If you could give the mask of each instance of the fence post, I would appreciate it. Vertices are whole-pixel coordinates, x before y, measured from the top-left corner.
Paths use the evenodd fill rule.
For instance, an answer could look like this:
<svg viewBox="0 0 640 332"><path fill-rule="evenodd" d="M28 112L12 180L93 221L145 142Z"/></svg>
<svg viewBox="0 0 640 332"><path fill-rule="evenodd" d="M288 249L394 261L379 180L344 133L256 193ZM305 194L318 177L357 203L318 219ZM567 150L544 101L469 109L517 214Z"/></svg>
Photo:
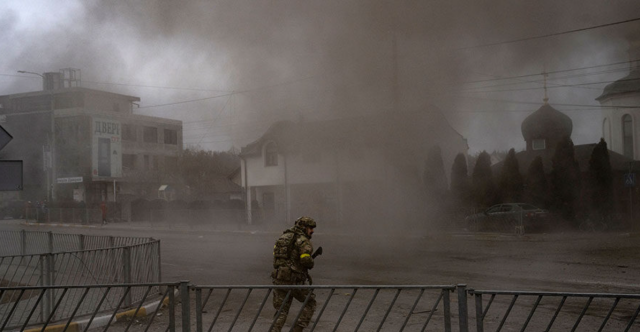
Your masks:
<svg viewBox="0 0 640 332"><path fill-rule="evenodd" d="M79 237L79 250L81 251L85 250L85 238L84 234L80 234Z"/></svg>
<svg viewBox="0 0 640 332"><path fill-rule="evenodd" d="M124 247L122 256L123 266L123 281L125 284L129 284L132 282L131 275L132 268L131 265L131 253L129 247ZM127 307L131 305L131 292L128 292L125 300L124 305Z"/></svg>
<svg viewBox="0 0 640 332"><path fill-rule="evenodd" d="M24 229L20 231L21 242L20 255L24 256L25 254L26 256L26 232Z"/></svg>
<svg viewBox="0 0 640 332"><path fill-rule="evenodd" d="M174 332L176 324L175 321L175 284L174 286L173 284L169 286L169 317L169 323L170 331Z"/></svg>
<svg viewBox="0 0 640 332"><path fill-rule="evenodd" d="M52 286L53 280L53 263L52 254L44 254L40 256L40 266L41 280L42 286ZM44 319L50 315L53 307L53 288L45 289L44 305L42 307L43 312L42 318Z"/></svg>
<svg viewBox="0 0 640 332"><path fill-rule="evenodd" d="M483 315L483 311L482 294L477 294L476 292L475 296L476 316L476 320L477 332L483 332L483 319L484 319Z"/></svg>
<svg viewBox="0 0 640 332"><path fill-rule="evenodd" d="M182 309L182 332L190 332L190 302L189 285L189 281L180 281L180 293Z"/></svg>
<svg viewBox="0 0 640 332"><path fill-rule="evenodd" d="M467 295L466 284L458 284L456 288L457 288L458 298L459 323L459 332L468 332L468 318L467 299Z"/></svg>
<svg viewBox="0 0 640 332"><path fill-rule="evenodd" d="M162 282L161 263L161 244L160 240L158 240L156 241L155 239L151 238L154 242L155 240L157 244L157 262L158 270L157 268L158 273L157 280L158 282Z"/></svg>
<svg viewBox="0 0 640 332"><path fill-rule="evenodd" d="M53 253L53 235L52 231L48 231L48 247L49 253Z"/></svg>
<svg viewBox="0 0 640 332"><path fill-rule="evenodd" d="M196 301L195 300L196 309L195 307L196 321L196 331L201 332L199 331L203 331L202 310L202 289L198 287L195 291Z"/></svg>
<svg viewBox="0 0 640 332"><path fill-rule="evenodd" d="M444 318L445 332L451 332L451 319L450 298L450 294L451 290L447 289L442 291L443 298L444 314Z"/></svg>

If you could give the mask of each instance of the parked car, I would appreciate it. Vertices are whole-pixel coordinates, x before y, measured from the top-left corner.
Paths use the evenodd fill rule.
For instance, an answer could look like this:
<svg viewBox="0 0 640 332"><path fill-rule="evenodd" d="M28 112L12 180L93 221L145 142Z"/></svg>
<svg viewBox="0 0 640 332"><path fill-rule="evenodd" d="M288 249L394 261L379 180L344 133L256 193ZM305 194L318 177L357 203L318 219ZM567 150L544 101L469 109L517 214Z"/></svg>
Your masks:
<svg viewBox="0 0 640 332"><path fill-rule="evenodd" d="M505 203L492 206L484 211L466 217L465 219L468 231L496 231L509 232L540 231L547 227L547 219L549 219L549 213L548 211L527 203ZM516 226L524 226L524 229L516 229Z"/></svg>

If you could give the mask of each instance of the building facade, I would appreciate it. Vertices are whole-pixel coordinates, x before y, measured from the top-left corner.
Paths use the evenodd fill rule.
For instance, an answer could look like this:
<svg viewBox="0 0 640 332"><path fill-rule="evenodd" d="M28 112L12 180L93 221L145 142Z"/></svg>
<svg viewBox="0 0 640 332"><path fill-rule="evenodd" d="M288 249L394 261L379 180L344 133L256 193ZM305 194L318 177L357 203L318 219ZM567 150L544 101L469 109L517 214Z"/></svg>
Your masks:
<svg viewBox="0 0 640 332"><path fill-rule="evenodd" d="M65 87L52 85L41 91L0 96L0 115L4 116L3 127L15 138L0 154L0 159L23 159L24 189L17 194L18 198L31 201L40 201L46 199L53 201L83 201L88 204L97 204L102 201L113 202L138 198L157 198L159 186L173 184L172 169L177 169L178 157L182 149L182 121L133 114L134 103L140 101L137 97L78 87Z"/></svg>
<svg viewBox="0 0 640 332"><path fill-rule="evenodd" d="M242 162L241 177L246 196L248 218L250 222L273 222L289 224L294 219L302 215L308 215L323 221L323 225L356 226L367 224L370 229L377 225L399 225L408 220L417 221L425 218L423 210L426 204L422 176L428 151L436 145L441 148L445 165L451 165L457 153L467 153L468 147L466 140L452 128L440 112L436 111L420 111L316 122L295 122L284 121L276 123L258 140L242 148L241 154Z"/></svg>
<svg viewBox="0 0 640 332"><path fill-rule="evenodd" d="M636 160L640 159L640 112L640 40L629 40L630 73L625 77L618 80L608 85L604 88L603 92L597 99L600 103L602 107L602 135L611 150L623 155L628 158Z"/></svg>

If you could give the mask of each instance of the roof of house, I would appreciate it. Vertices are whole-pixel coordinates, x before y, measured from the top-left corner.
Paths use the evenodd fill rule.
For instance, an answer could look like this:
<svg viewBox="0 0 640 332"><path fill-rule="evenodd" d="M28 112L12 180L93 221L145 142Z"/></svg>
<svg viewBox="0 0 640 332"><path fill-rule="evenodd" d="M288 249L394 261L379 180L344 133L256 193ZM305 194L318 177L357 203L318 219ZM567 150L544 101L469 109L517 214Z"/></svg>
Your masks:
<svg viewBox="0 0 640 332"><path fill-rule="evenodd" d="M133 96L115 93L107 91L101 90L92 89L81 87L72 87L70 88L65 88L50 90L43 90L28 92L5 95L0 95L0 98L18 98L38 96L44 95L59 94L71 92L77 92L92 93L106 95L120 98L124 98L133 101L140 101L140 97Z"/></svg>
<svg viewBox="0 0 640 332"><path fill-rule="evenodd" d="M632 71L627 76L607 85L604 89L602 94L595 99L600 101L612 96L627 93L636 92L640 92L640 69L636 69Z"/></svg>
<svg viewBox="0 0 640 332"><path fill-rule="evenodd" d="M453 129L438 109L434 111L411 112L397 113L386 113L366 116L311 122L302 122L282 121L274 123L259 139L249 144L241 149L241 156L261 154L263 145L267 142L272 141L278 145L278 150L285 153L297 153L301 147L322 149L342 147L359 147L364 145L403 148L410 148L418 141L422 142L422 138L446 130L450 130L462 140L465 138Z"/></svg>

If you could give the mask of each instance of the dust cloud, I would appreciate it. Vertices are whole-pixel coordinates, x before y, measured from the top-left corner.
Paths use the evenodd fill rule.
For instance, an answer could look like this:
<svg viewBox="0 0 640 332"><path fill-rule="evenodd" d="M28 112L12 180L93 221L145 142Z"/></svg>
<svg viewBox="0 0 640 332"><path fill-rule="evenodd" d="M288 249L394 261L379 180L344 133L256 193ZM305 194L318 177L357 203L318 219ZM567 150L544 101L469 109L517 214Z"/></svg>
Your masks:
<svg viewBox="0 0 640 332"><path fill-rule="evenodd" d="M613 4L596 1L569 2L548 0L536 1L487 0L477 1L384 1L380 0L266 1L229 0L180 2L167 0L144 0L131 2L93 1L62 2L52 10L55 18L42 21L43 29L35 28L36 23L21 15L22 7L9 8L0 20L1 39L13 45L0 63L4 72L21 69L43 72L67 67L82 68L83 85L141 97L142 103L136 113L184 120L184 144L222 151L243 146L257 139L276 121L287 120L306 122L352 119L365 116L417 112L441 112L452 127L468 140L471 152L524 146L520 132L520 121L540 106L529 104L543 101L540 83L529 91L508 92L496 95L468 82L504 76L514 76L558 69L582 67L625 60L625 31L639 28L635 23L560 36L510 43L501 42L629 19L629 13L637 13L638 3L634 0L617 1ZM591 104L597 89L550 90L551 102ZM573 111L576 143L594 141L593 112L585 116ZM393 208L403 210L416 206L415 183L410 183L422 170L414 167L406 170L408 188ZM23 78L4 84L7 93L27 90L37 85ZM373 205L387 196L384 192L365 197ZM426 212L413 210L406 218L414 220ZM449 172L453 156L447 156L444 167ZM429 142L416 142L419 148L431 148ZM400 141L410 142L414 137L399 137ZM403 128L392 128L396 134Z"/></svg>

